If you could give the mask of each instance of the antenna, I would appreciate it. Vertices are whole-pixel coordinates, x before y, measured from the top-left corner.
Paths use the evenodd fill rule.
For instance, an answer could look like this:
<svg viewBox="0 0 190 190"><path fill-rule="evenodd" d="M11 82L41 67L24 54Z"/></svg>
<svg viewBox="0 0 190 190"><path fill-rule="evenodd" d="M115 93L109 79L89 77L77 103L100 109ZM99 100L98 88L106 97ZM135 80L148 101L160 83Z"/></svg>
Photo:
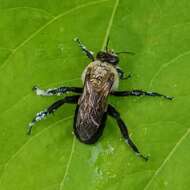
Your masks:
<svg viewBox="0 0 190 190"><path fill-rule="evenodd" d="M128 54L135 55L135 53L134 52L126 51L122 51L120 52L116 52L116 54L125 54L123 53Z"/></svg>

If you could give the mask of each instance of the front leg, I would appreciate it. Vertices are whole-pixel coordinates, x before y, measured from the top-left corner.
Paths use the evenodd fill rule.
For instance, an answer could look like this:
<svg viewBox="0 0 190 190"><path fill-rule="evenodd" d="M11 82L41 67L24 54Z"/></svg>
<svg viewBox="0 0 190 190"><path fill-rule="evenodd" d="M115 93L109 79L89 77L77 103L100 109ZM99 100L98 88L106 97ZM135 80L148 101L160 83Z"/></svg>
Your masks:
<svg viewBox="0 0 190 190"><path fill-rule="evenodd" d="M82 91L83 89L79 87L64 87L52 88L45 90L41 89L36 86L35 87L34 85L33 90L36 94L36 95L43 96L60 96L66 93L71 92L78 93L82 93Z"/></svg>
<svg viewBox="0 0 190 190"><path fill-rule="evenodd" d="M115 91L111 93L111 95L118 96L154 96L161 97L165 98L169 100L172 100L174 97L169 96L165 95L155 92L148 92L141 90L134 90L130 91Z"/></svg>
<svg viewBox="0 0 190 190"><path fill-rule="evenodd" d="M84 45L84 44L81 43L80 39L76 37L76 38L73 40L77 42L79 46L86 55L87 57L93 61L95 60L94 57L93 52L87 49Z"/></svg>
<svg viewBox="0 0 190 190"><path fill-rule="evenodd" d="M120 67L116 67L116 69L118 73L120 79L122 80L127 79L131 77L131 74L130 74L126 76L122 69Z"/></svg>

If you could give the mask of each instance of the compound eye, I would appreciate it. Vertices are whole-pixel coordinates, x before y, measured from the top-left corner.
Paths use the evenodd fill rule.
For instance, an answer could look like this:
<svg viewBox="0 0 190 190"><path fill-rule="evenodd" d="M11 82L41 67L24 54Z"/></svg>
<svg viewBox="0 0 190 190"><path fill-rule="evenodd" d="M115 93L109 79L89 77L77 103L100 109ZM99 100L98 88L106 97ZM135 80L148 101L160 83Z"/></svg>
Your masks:
<svg viewBox="0 0 190 190"><path fill-rule="evenodd" d="M116 63L116 59L114 58L113 58L109 60L109 63L114 64Z"/></svg>
<svg viewBox="0 0 190 190"><path fill-rule="evenodd" d="M118 57L113 57L113 60L112 58L111 62L116 64L116 62L117 64L119 60Z"/></svg>

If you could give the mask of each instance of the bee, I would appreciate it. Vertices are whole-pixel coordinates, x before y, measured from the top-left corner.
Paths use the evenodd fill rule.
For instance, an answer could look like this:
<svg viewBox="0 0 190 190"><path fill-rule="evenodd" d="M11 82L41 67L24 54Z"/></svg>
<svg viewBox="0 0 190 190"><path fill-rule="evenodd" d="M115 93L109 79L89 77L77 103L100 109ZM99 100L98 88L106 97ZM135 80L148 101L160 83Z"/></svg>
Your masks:
<svg viewBox="0 0 190 190"><path fill-rule="evenodd" d="M117 91L119 83L119 79L127 79L127 78L122 70L119 66L119 53L125 53L134 54L131 52L120 52L114 53L114 51L108 48L109 37L107 41L105 50L99 51L95 58L92 51L88 50L81 42L78 37L75 40L79 46L86 55L91 61L91 62L84 70L82 74L83 87L66 87L64 86L56 88L52 88L45 90L35 86L33 89L37 95L42 96L51 96L55 95L60 96L66 93L71 92L76 93L79 95L67 96L57 101L50 106L46 109L36 114L36 115L32 121L28 126L28 134L30 134L33 126L36 122L41 120L61 107L64 103L72 104L76 104L76 107L73 126L76 137L83 143L87 144L91 144L95 143L99 139L103 132L105 126L106 120L108 115L112 117L116 120L122 135L127 143L137 155L145 160L148 160L148 157L141 154L139 150L135 144L130 137L128 131L127 127L122 119L121 120L120 114L112 105L108 103L108 97L109 95L121 97L130 96L156 96L165 98L171 101L173 97L168 96L155 92L148 92L141 90L121 91Z"/></svg>

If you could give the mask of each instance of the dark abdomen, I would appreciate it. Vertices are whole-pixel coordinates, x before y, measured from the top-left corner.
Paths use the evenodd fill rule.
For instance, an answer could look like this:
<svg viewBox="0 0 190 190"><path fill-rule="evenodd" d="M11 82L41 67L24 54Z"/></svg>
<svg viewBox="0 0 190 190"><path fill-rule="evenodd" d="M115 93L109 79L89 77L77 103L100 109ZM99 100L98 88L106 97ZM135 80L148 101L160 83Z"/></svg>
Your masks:
<svg viewBox="0 0 190 190"><path fill-rule="evenodd" d="M88 144L92 144L96 142L102 134L105 125L106 117L106 112L105 112L100 115L99 116L99 121L94 120L93 115L88 116L81 118L81 115L84 114L79 105L78 105L75 111L74 126L74 132L77 138L82 142Z"/></svg>

